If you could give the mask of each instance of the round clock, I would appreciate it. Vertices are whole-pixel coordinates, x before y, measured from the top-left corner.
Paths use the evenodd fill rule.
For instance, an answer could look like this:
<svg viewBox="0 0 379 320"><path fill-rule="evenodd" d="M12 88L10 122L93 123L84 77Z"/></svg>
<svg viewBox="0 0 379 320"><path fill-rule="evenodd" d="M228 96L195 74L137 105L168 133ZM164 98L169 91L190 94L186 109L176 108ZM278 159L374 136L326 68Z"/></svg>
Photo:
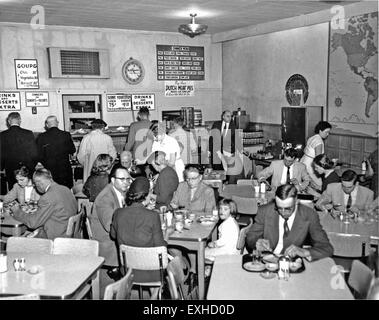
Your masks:
<svg viewBox="0 0 379 320"><path fill-rule="evenodd" d="M122 68L122 75L125 80L126 81L130 84L137 84L141 82L143 80L145 72L142 63L135 59L131 58L129 60L125 62Z"/></svg>
<svg viewBox="0 0 379 320"><path fill-rule="evenodd" d="M286 98L288 102L291 106L299 106L300 102L301 94L299 94L300 90L302 90L303 96L303 102L305 103L307 100L309 93L307 80L301 75L299 74L293 74L288 80L286 84L285 91L286 89Z"/></svg>

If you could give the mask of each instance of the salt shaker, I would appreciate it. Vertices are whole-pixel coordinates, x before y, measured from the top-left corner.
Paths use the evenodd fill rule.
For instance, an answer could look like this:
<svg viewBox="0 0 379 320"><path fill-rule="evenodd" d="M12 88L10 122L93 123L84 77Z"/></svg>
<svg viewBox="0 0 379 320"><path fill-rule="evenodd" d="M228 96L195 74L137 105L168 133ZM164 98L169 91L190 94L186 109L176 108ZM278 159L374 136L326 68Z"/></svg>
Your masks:
<svg viewBox="0 0 379 320"><path fill-rule="evenodd" d="M13 263L15 271L20 271L20 262L18 258L17 258L15 259L14 259Z"/></svg>
<svg viewBox="0 0 379 320"><path fill-rule="evenodd" d="M265 193L266 191L266 185L263 181L260 185L260 191L261 193Z"/></svg>
<svg viewBox="0 0 379 320"><path fill-rule="evenodd" d="M25 271L26 270L25 265L25 258L21 258L19 259L20 263L20 269L21 271Z"/></svg>

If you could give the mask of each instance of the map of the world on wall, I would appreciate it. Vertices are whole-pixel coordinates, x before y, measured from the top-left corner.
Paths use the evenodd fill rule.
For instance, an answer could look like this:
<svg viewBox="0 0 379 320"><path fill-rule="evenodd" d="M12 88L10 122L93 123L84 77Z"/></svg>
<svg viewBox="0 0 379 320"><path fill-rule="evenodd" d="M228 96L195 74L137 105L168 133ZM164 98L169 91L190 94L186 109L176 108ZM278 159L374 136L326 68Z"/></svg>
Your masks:
<svg viewBox="0 0 379 320"><path fill-rule="evenodd" d="M333 29L332 24L330 31L329 62L328 97L328 120L340 128L345 129L355 132L376 136L378 129L378 12L376 12L354 17L344 20L344 29Z"/></svg>

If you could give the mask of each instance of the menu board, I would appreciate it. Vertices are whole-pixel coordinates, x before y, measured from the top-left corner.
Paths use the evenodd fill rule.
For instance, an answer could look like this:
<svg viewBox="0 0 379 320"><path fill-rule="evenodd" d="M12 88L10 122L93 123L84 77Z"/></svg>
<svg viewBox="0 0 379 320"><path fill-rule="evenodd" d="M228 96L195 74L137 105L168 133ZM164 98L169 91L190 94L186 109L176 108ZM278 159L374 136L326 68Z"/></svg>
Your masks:
<svg viewBox="0 0 379 320"><path fill-rule="evenodd" d="M49 96L48 92L27 92L25 93L26 99L26 106L29 107L48 107L49 105Z"/></svg>
<svg viewBox="0 0 379 320"><path fill-rule="evenodd" d="M146 107L150 110L154 110L155 108L155 95L153 94L132 94L132 109L133 111L137 111L142 107Z"/></svg>
<svg viewBox="0 0 379 320"><path fill-rule="evenodd" d="M16 80L17 89L39 89L39 85L38 66L37 59L14 59L15 66Z"/></svg>
<svg viewBox="0 0 379 320"><path fill-rule="evenodd" d="M18 92L0 92L0 111L10 111L21 110L20 93Z"/></svg>
<svg viewBox="0 0 379 320"><path fill-rule="evenodd" d="M131 110L131 95L129 94L108 94L106 95L107 105L107 111L113 112L114 111L124 111Z"/></svg>
<svg viewBox="0 0 379 320"><path fill-rule="evenodd" d="M157 80L191 80L189 81L198 80L204 80L205 73L204 64L204 47L196 46L166 45L157 45Z"/></svg>

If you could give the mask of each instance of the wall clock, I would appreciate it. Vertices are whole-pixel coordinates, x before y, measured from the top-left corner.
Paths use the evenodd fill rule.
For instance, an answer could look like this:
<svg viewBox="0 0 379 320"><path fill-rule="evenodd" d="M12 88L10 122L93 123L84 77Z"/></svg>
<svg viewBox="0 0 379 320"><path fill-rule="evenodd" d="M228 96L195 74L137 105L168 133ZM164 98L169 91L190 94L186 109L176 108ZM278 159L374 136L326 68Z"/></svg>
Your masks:
<svg viewBox="0 0 379 320"><path fill-rule="evenodd" d="M285 91L286 89L286 98L290 106L299 106L301 102L300 100L301 96L301 94L296 93L300 90L302 90L304 103L306 102L309 94L308 85L307 81L302 75L298 74L293 74L288 80L286 84Z"/></svg>
<svg viewBox="0 0 379 320"><path fill-rule="evenodd" d="M125 81L126 81L130 84L136 84L140 83L143 79L145 74L145 71L143 66L141 62L131 57L128 61L125 62L122 68L122 75Z"/></svg>

